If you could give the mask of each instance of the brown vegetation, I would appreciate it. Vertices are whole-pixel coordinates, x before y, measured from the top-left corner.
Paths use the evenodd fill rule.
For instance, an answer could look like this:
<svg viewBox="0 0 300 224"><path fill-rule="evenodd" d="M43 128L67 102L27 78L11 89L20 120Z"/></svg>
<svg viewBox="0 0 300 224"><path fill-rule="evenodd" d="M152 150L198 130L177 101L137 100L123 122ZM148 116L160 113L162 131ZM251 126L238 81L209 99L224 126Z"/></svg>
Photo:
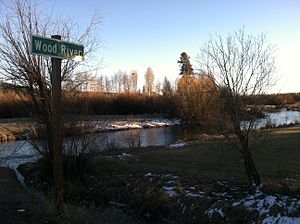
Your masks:
<svg viewBox="0 0 300 224"><path fill-rule="evenodd" d="M21 96L14 91L12 90L7 90L1 89L1 83L0 86L0 118L5 118L24 117L28 117L30 113L30 102L28 98L23 93Z"/></svg>
<svg viewBox="0 0 300 224"><path fill-rule="evenodd" d="M137 93L117 93L86 92L82 92L71 96L64 97L62 110L65 116L72 115L119 115L142 114L167 114L171 116L176 116L176 111L172 97L168 96L155 95L149 96L145 94ZM24 97L20 98L17 94L12 91L6 93L0 94L0 118L29 117L36 112L31 108L31 104L29 100L24 104Z"/></svg>
<svg viewBox="0 0 300 224"><path fill-rule="evenodd" d="M116 93L90 92L66 93L63 102L63 112L65 116L72 115L119 115L142 114L165 114L171 116L179 116L188 123L199 123L204 126L210 126L220 108L220 101L219 97L223 96L225 90L218 89L213 82L208 76L197 76L189 77L183 76L179 81L176 93L169 85L163 86L162 95L156 94L150 95L139 93ZM21 96L14 90L13 86L4 89L0 85L0 118L30 117L35 114L32 103L26 95ZM289 93L285 94L266 94L257 96L262 105L273 105L277 108L283 107L296 108L300 108L300 93ZM245 100L248 104L252 103L251 97ZM166 84L170 84L167 79ZM191 87L188 86L190 82Z"/></svg>
<svg viewBox="0 0 300 224"><path fill-rule="evenodd" d="M211 78L205 75L201 76L189 76L185 75L179 80L178 89L176 95L176 105L180 114L181 118L188 123L196 123L201 125L205 127L211 127L212 125L216 125L218 115L221 107L220 103L219 91L217 87Z"/></svg>
<svg viewBox="0 0 300 224"><path fill-rule="evenodd" d="M155 113L164 114L168 113L172 111L171 115L175 116L175 110L173 102L169 100L165 97L159 95L155 95L149 96L147 94L135 93L121 93L117 94L111 93L95 93L87 92L85 93L80 93L72 97L65 99L66 106L64 109L66 115L70 114L93 115L118 115L141 114L151 114ZM170 110L171 107L174 110Z"/></svg>
<svg viewBox="0 0 300 224"><path fill-rule="evenodd" d="M247 182L240 158L223 139L213 141L192 142L179 150L174 150L164 147L150 147L144 150L135 149L109 150L88 158L88 163L73 163L75 168L86 168L85 172L81 173L72 172L73 176L66 174L66 204L72 203L73 207L79 209L99 209L94 214L101 214L102 208L119 209L125 215L119 219L133 218L138 223L160 223L164 221L168 223L217 223L238 223L243 222L248 223L258 221L258 217L251 211L243 206L235 207L227 199L215 197L216 193L226 193L237 200L247 196ZM261 173L266 192L274 195L278 193L297 197L299 193L299 179L297 175L299 168L298 154L299 134L299 128L292 129L285 129L277 130L270 135L268 144L264 145L264 149L255 151L254 155L258 168ZM26 178L26 183L30 186L48 194L51 187L47 179L47 174L43 173L43 160L38 163L23 165L21 169ZM224 210L225 218L218 217L216 212L209 221L206 213L207 209L217 202L220 208ZM194 197L185 195L187 191L204 192L202 197ZM130 153L131 157L123 160L116 156L123 152ZM169 196L166 191L167 186L173 189L177 196ZM71 169L70 163L77 161L70 157L65 170ZM278 208L270 213L276 215L280 212L284 212L284 208Z"/></svg>

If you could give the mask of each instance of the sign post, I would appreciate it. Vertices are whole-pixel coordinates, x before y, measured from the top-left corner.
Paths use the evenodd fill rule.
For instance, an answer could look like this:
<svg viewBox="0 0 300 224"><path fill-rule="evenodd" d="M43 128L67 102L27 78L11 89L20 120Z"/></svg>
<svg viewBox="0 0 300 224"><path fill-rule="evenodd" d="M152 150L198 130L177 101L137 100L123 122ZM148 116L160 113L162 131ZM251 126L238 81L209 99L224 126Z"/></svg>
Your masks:
<svg viewBox="0 0 300 224"><path fill-rule="evenodd" d="M57 205L59 209L62 209L63 201L63 187L64 183L63 172L63 149L62 126L61 103L61 65L62 59L65 59L82 61L84 57L84 46L72 43L61 41L61 35L54 35L48 38L32 35L31 38L31 50L33 54L44 56L50 56L51 58L52 68L50 76L52 89L51 90L51 99L52 117L51 144L53 148L53 162L52 160L53 168L53 176L56 198Z"/></svg>
<svg viewBox="0 0 300 224"><path fill-rule="evenodd" d="M52 122L52 134L53 156L53 177L57 204L60 209L63 204L63 187L64 183L63 172L63 152L62 130L61 119L62 121L61 110L61 63L62 59L52 57L51 60L52 65L51 78L52 91L51 94ZM52 35L51 38L59 40L61 39L61 35Z"/></svg>

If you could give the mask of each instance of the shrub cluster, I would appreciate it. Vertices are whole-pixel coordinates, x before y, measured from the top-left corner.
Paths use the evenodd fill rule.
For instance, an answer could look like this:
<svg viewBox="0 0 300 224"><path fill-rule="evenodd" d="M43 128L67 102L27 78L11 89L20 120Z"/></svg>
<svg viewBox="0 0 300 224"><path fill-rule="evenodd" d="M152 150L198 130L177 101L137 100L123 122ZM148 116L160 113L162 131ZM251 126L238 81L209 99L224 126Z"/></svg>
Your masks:
<svg viewBox="0 0 300 224"><path fill-rule="evenodd" d="M168 114L172 116L176 115L176 110L174 102L172 98L160 95L153 95L149 96L145 94L137 93L120 93L116 94L112 93L85 92L83 93L79 93L72 96L65 96L63 99L63 106L62 108L64 115L117 115L140 114L152 114L156 113L161 114ZM15 92L9 92L1 93L0 91L0 118L29 117L35 113L34 106L27 97L19 97Z"/></svg>

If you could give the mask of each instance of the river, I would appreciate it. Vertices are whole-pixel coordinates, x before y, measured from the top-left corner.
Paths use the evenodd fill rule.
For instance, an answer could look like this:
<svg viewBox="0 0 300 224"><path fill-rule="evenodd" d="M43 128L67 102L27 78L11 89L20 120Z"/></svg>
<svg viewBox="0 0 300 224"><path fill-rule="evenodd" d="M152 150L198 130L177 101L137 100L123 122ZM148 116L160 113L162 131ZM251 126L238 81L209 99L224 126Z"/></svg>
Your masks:
<svg viewBox="0 0 300 224"><path fill-rule="evenodd" d="M204 132L197 126L190 126L176 125L178 126L173 126L157 128L137 129L98 133L89 137L95 139L94 146L102 150L109 148L137 146L145 147L150 146L157 146L173 144L179 140L184 140L193 138ZM25 161L30 161L36 159L38 155L36 151L33 148L31 144L26 141L13 141L15 142L0 143L0 166L7 166L14 168ZM293 123L300 122L300 111L289 111L283 108L280 112L266 114L268 115L268 119L259 119L259 126L264 126L267 122L267 120L271 121L275 126ZM68 139L65 144L69 144L72 140Z"/></svg>

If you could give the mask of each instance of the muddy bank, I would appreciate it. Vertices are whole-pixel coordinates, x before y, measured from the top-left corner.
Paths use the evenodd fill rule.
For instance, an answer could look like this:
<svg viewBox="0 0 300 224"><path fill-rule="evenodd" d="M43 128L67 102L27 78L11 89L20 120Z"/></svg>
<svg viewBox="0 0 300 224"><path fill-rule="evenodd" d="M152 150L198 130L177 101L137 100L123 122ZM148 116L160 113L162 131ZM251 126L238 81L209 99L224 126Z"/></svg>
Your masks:
<svg viewBox="0 0 300 224"><path fill-rule="evenodd" d="M110 131L115 131L132 129L141 128L150 128L165 127L180 124L180 120L176 119L166 119L162 116L158 115L131 115L125 116L121 115L113 116L103 115L105 116L83 116L69 117L65 118L64 131L63 131L65 136L73 136L80 135L88 133L92 133ZM0 142L20 140L35 139L41 138L45 137L45 126L31 119L0 119Z"/></svg>
<svg viewBox="0 0 300 224"><path fill-rule="evenodd" d="M39 126L37 122L29 118L16 118L12 119L0 119L0 142L11 141L20 140L24 140L30 138L32 134L37 128Z"/></svg>

